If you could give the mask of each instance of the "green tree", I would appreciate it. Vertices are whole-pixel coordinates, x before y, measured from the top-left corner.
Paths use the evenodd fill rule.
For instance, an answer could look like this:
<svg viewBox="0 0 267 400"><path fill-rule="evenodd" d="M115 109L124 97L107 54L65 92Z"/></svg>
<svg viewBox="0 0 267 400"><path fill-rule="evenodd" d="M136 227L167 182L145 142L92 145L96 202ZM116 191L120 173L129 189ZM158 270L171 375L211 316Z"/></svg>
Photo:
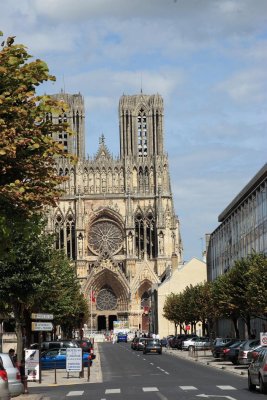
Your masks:
<svg viewBox="0 0 267 400"><path fill-rule="evenodd" d="M0 296L0 304L6 304L11 308L16 322L15 329L18 342L17 346L18 360L20 360L22 355L22 328L25 327L29 329L29 321L31 312L52 312L55 316L54 324L61 324L69 330L75 328L80 328L83 319L87 317L86 311L88 308L80 292L80 286L74 268L64 254L54 249L54 238L50 235L44 233L44 222L40 220L39 216L34 215L26 221L21 231L15 230L11 238L12 243L10 247L11 257L5 259L0 261L0 273L1 277Z"/></svg>
<svg viewBox="0 0 267 400"><path fill-rule="evenodd" d="M4 238L8 238L10 234L8 219L10 214L24 216L41 209L46 205L55 205L57 199L62 192L58 189L59 185L66 177L58 176L54 167L54 156L67 157L62 145L53 140L52 133L68 130L67 124L53 124L50 118L46 118L53 112L59 114L66 109L66 105L58 102L48 96L36 96L36 87L46 81L54 81L55 77L50 75L46 62L39 60L29 61L32 56L28 54L26 47L21 44L14 44L14 38L10 37L3 41L0 53L0 191L0 235Z"/></svg>
<svg viewBox="0 0 267 400"><path fill-rule="evenodd" d="M175 334L177 334L177 326L180 324L181 320L181 315L180 298L179 294L170 293L172 294L168 295L165 301L163 309L163 317L170 321L174 323L175 327Z"/></svg>

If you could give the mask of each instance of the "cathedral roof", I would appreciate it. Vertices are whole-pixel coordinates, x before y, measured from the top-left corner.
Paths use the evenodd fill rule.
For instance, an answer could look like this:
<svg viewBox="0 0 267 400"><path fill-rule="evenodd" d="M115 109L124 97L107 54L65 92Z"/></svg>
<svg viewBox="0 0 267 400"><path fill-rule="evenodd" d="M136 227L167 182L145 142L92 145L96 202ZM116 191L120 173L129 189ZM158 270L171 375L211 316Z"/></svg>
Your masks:
<svg viewBox="0 0 267 400"><path fill-rule="evenodd" d="M103 133L99 139L99 147L97 152L95 156L95 160L100 160L104 158L107 159L111 159L112 157L105 143L105 138Z"/></svg>

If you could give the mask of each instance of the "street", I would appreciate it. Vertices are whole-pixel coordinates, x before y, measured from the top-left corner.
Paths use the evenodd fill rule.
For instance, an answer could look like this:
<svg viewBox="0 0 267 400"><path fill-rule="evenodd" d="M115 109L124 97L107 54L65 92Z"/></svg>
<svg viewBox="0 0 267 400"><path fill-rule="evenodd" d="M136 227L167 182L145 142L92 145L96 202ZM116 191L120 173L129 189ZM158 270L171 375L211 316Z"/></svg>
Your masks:
<svg viewBox="0 0 267 400"><path fill-rule="evenodd" d="M52 400L72 399L77 400L89 399L98 400L137 400L178 400L199 400L203 399L220 400L253 400L263 396L257 390L254 394L248 391L246 375L240 376L180 357L170 354L165 350L162 355L155 354L145 355L141 352L131 350L130 343L99 343L97 357L101 358L102 383L92 383L49 387L32 389L30 393L43 393Z"/></svg>

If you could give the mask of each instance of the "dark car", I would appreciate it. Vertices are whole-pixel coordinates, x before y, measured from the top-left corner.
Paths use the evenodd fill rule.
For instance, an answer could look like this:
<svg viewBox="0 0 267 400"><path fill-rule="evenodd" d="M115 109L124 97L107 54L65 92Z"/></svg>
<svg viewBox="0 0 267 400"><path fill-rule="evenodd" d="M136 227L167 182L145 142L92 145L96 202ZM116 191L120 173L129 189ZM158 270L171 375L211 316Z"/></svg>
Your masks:
<svg viewBox="0 0 267 400"><path fill-rule="evenodd" d="M238 355L241 344L244 343L244 340L240 340L224 348L221 357L224 361L229 361L233 363L234 365L238 364Z"/></svg>
<svg viewBox="0 0 267 400"><path fill-rule="evenodd" d="M162 347L167 347L168 343L167 337L166 339L165 337L160 340L161 342Z"/></svg>
<svg viewBox="0 0 267 400"><path fill-rule="evenodd" d="M146 339L144 343L143 354L152 353L162 354L162 348L161 341L158 339Z"/></svg>
<svg viewBox="0 0 267 400"><path fill-rule="evenodd" d="M233 338L219 338L215 339L215 342L213 342L211 350L214 358L221 358L222 355L225 348L239 341L239 339Z"/></svg>
<svg viewBox="0 0 267 400"><path fill-rule="evenodd" d="M90 353L91 355L91 359L95 359L94 348L93 344L90 340L86 339L79 339L74 341L81 347L83 352Z"/></svg>
<svg viewBox="0 0 267 400"><path fill-rule="evenodd" d="M258 355L250 364L248 370L248 389L251 391L255 390L257 385L258 387L259 385L260 392L266 394L267 392L267 348L265 348L260 351Z"/></svg>
<svg viewBox="0 0 267 400"><path fill-rule="evenodd" d="M63 340L51 341L47 341L41 342L41 351L43 351L53 349L66 348L73 347L75 348L80 347L76 340L72 339L65 339ZM37 343L35 343L30 346L31 349L37 349L39 348L39 344Z"/></svg>
<svg viewBox="0 0 267 400"><path fill-rule="evenodd" d="M135 336L131 342L131 347L133 350L137 350L136 349L138 338L136 337Z"/></svg>

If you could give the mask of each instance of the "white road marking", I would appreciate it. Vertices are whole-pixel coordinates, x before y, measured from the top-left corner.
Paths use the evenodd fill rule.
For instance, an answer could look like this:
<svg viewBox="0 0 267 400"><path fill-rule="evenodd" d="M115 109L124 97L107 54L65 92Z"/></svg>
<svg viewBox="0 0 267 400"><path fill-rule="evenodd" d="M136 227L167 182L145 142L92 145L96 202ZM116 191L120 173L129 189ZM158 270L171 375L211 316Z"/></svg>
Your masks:
<svg viewBox="0 0 267 400"><path fill-rule="evenodd" d="M105 392L105 394L108 394L121 393L121 390L119 389L106 389Z"/></svg>
<svg viewBox="0 0 267 400"><path fill-rule="evenodd" d="M218 388L222 390L237 390L237 389L231 386L225 385L221 386L217 385Z"/></svg>
<svg viewBox="0 0 267 400"><path fill-rule="evenodd" d="M71 391L65 396L69 397L67 396L82 396L84 393L84 391Z"/></svg>
<svg viewBox="0 0 267 400"><path fill-rule="evenodd" d="M154 387L144 387L141 389L145 392L158 392L159 391L158 388Z"/></svg>
<svg viewBox="0 0 267 400"><path fill-rule="evenodd" d="M198 390L196 387L192 386L181 386L179 387L183 390Z"/></svg>

